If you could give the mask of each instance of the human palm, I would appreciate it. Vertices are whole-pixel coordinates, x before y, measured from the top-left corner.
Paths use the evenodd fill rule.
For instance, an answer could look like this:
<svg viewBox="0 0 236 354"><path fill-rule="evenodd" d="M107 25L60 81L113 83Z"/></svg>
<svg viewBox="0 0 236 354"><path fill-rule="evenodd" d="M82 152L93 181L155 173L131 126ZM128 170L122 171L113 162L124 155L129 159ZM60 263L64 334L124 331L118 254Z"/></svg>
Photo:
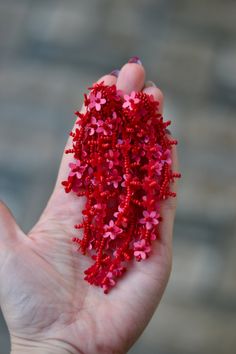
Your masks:
<svg viewBox="0 0 236 354"><path fill-rule="evenodd" d="M79 255L72 247L71 240L74 224L79 223L83 206L83 199L64 192L60 181L67 176L69 156L63 156L56 185L48 204L39 220L27 236L21 231L4 205L1 205L0 238L0 302L3 313L10 332L13 352L28 353L39 352L84 353L89 354L104 353L126 353L142 332L151 318L161 298L169 277L171 266L171 244L172 232L175 210L175 199L167 199L161 206L164 221L160 224L160 238L154 242L151 256L143 263L134 262L129 265L129 270L107 296L100 288L90 285L84 281L84 270L91 265L91 260L87 257ZM144 90L162 102L163 98L159 89L155 87L144 88L145 74L143 66L134 64L126 64L121 70L117 80L115 76L107 75L100 79L107 84L117 83L117 87L127 93L133 90ZM176 152L173 148L174 169L177 168ZM175 183L172 189L176 189Z"/></svg>

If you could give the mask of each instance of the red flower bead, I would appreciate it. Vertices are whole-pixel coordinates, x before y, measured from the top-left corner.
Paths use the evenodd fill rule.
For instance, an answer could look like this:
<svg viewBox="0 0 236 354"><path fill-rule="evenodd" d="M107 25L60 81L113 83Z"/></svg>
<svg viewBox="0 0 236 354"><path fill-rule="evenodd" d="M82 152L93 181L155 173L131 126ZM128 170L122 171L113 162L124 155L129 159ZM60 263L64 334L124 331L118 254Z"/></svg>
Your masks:
<svg viewBox="0 0 236 354"><path fill-rule="evenodd" d="M166 128L171 122L164 122L162 116L158 110L158 103L153 97L142 92L133 92L129 95L122 95L121 91L117 90L115 85L109 86L99 83L90 88L90 94L84 96L85 113L76 112L78 119L76 123L80 127L70 134L73 141L72 148L65 151L74 155L74 160L69 164L70 170L67 180L62 182L66 192L76 193L78 197L85 196L87 200L82 213L84 218L81 224L75 225L75 229L83 229L83 238L73 237L73 241L78 251L92 258L96 262L85 271L85 279L91 284L101 287L106 294L117 284L118 279L125 273L129 261L135 258L138 262L147 258L151 255L152 244L158 236L158 226L162 219L158 212L158 205L160 201L176 195L170 191L170 185L174 178L179 178L181 174L172 172L171 147L178 142L169 139L166 133Z"/></svg>

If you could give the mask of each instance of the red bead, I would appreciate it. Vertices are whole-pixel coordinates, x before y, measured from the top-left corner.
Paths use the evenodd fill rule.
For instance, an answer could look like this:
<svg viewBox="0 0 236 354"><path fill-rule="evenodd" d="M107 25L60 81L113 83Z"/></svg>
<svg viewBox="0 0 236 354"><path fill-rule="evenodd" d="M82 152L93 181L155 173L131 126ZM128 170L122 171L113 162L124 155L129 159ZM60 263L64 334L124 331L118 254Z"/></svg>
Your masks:
<svg viewBox="0 0 236 354"><path fill-rule="evenodd" d="M70 165L70 170L67 180L62 182L66 192L74 193L79 197L87 198L82 213L84 221L75 225L75 229L83 229L82 239L75 237L71 240L78 245L79 251L83 254L89 256L95 262L91 267L84 271L85 275L84 279L90 284L102 287L104 293L108 293L120 277L125 273L126 269L122 263L135 259L139 262L144 259L148 258L151 251L151 244L158 234L158 225L162 219L155 207L163 200L176 195L170 191L170 185L175 178L179 178L180 174L171 170L171 149L178 141L168 138L165 128L172 122L164 122L162 116L158 111L159 104L150 96L142 92L132 93L123 99L117 90L115 85L109 86L99 83L90 88L90 95L84 95L85 113L75 112L78 117L77 127L70 135L73 141L72 147L64 152L73 154L74 158Z"/></svg>

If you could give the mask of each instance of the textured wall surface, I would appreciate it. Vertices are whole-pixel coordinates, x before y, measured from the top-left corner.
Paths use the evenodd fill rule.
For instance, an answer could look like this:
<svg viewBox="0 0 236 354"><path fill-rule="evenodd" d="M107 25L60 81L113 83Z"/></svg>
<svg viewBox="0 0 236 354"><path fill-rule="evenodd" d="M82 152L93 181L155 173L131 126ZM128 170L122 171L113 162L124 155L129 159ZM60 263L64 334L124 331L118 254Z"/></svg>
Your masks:
<svg viewBox="0 0 236 354"><path fill-rule="evenodd" d="M166 98L165 117L172 120L172 132L179 140L180 161L183 177L180 183L179 201L174 240L174 260L172 276L162 302L145 331L130 353L169 354L233 354L236 346L236 214L236 161L235 157L236 139L236 38L236 0L139 0L125 1L93 0L89 1L63 0L0 0L0 196L12 210L17 220L26 231L33 225L44 206L52 188L65 142L73 121L73 111L79 107L83 90L100 76L122 65L133 55L139 55L146 68L148 77L162 88ZM0 354L9 354L9 339L4 320L0 318Z"/></svg>

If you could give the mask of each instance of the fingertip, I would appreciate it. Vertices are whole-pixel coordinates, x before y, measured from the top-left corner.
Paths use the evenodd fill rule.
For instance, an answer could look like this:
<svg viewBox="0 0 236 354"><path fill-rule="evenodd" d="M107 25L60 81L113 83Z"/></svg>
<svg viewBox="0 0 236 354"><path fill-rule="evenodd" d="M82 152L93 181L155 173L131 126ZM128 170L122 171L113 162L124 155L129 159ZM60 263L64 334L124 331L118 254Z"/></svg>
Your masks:
<svg viewBox="0 0 236 354"><path fill-rule="evenodd" d="M137 63L127 63L121 68L117 81L117 88L127 94L131 93L131 91L141 91L143 88L145 80L145 70L143 66L141 64Z"/></svg>
<svg viewBox="0 0 236 354"><path fill-rule="evenodd" d="M97 83L101 83L102 82L106 85L110 86L114 84L116 84L117 80L117 77L111 73L109 74L107 74L98 79Z"/></svg>
<svg viewBox="0 0 236 354"><path fill-rule="evenodd" d="M103 81L104 85L106 85L111 86L115 84L116 84L117 80L117 76L114 74L115 70L112 70L114 71L109 74L106 74L99 78L95 83L102 83ZM82 106L80 110L81 113L85 113L86 109L83 103Z"/></svg>
<svg viewBox="0 0 236 354"><path fill-rule="evenodd" d="M162 114L163 113L164 101L164 95L162 91L157 87L153 86L148 86L143 89L143 92L149 95L151 95L153 96L155 100L159 102L159 110Z"/></svg>

